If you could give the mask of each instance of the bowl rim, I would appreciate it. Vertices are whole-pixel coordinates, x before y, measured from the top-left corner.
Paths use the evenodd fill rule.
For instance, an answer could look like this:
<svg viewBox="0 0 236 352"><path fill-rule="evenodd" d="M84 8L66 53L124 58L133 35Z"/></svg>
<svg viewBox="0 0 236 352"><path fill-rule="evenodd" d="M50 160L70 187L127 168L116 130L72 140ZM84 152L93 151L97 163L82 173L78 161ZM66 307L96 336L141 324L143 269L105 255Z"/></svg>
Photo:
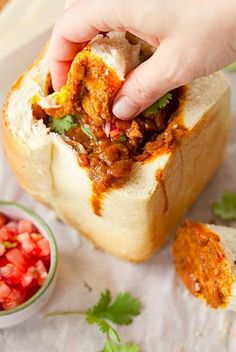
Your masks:
<svg viewBox="0 0 236 352"><path fill-rule="evenodd" d="M23 303L19 305L14 308L8 310L4 310L0 311L0 317L7 316L21 311L30 306L38 300L47 290L53 281L55 276L58 263L58 250L55 238L52 231L45 221L37 214L32 210L18 203L4 200L0 200L0 211L3 206L11 207L20 209L23 213L27 213L32 219L33 217L34 223L38 223L44 228L48 235L48 238L50 242L51 253L51 257L50 266L47 278L45 282L37 292L29 299Z"/></svg>

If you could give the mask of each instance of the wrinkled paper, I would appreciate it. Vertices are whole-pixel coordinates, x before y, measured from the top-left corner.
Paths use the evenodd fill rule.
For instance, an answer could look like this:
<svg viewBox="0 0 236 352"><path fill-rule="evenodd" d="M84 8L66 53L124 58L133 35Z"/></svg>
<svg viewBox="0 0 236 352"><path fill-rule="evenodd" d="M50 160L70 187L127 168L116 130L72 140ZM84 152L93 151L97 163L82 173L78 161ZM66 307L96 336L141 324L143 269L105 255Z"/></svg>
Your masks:
<svg viewBox="0 0 236 352"><path fill-rule="evenodd" d="M109 288L114 295L121 291L130 291L142 300L142 314L135 319L132 325L118 329L124 340L135 342L140 344L142 352L236 352L236 313L210 309L200 300L194 298L187 292L175 272L171 257L171 241L149 261L143 264L131 264L117 259L95 248L68 226L58 221L53 213L35 201L21 189L6 162L0 150L0 198L21 203L31 208L43 217L52 229L57 239L60 253L59 276L55 292L47 305L34 317L21 325L11 328L0 330L0 352L94 352L102 349L103 337L96 327L88 326L81 317L63 317L52 319L44 319L45 313L61 310L84 310L96 302L101 291ZM225 190L236 191L236 119L234 118L230 141L224 161L214 179L205 190L187 215L190 218L208 222L212 219L210 207L212 202L220 197ZM16 77L34 58L48 36L44 35L0 63L0 102L1 104L9 86ZM236 117L236 74L230 74L228 78L232 81L233 97L233 113Z"/></svg>

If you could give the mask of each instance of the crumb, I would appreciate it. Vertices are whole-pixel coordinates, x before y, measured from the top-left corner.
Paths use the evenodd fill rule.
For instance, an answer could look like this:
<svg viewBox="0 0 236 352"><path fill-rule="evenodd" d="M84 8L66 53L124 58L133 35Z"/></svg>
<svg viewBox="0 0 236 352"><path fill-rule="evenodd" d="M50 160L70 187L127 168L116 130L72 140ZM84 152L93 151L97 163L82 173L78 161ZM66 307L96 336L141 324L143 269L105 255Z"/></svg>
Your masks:
<svg viewBox="0 0 236 352"><path fill-rule="evenodd" d="M84 279L83 283L85 288L90 292L92 292L92 288Z"/></svg>
<svg viewBox="0 0 236 352"><path fill-rule="evenodd" d="M59 223L63 223L63 222L60 218L56 217L56 219Z"/></svg>
<svg viewBox="0 0 236 352"><path fill-rule="evenodd" d="M201 290L200 287L200 286L199 282L195 282L194 287L195 291L198 292Z"/></svg>

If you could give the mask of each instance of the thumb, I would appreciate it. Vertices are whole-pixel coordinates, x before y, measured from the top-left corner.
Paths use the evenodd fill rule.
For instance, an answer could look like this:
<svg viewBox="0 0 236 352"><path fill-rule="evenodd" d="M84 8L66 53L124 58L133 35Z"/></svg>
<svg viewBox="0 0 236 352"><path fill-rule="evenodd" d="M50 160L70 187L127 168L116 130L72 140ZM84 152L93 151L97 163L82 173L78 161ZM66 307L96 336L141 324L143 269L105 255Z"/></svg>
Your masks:
<svg viewBox="0 0 236 352"><path fill-rule="evenodd" d="M119 119L131 119L140 113L156 101L167 92L186 83L187 81L186 72L186 67L183 61L185 55L182 56L176 42L171 42L166 39L160 45L152 57L140 65L129 74L117 95L113 107L113 112Z"/></svg>

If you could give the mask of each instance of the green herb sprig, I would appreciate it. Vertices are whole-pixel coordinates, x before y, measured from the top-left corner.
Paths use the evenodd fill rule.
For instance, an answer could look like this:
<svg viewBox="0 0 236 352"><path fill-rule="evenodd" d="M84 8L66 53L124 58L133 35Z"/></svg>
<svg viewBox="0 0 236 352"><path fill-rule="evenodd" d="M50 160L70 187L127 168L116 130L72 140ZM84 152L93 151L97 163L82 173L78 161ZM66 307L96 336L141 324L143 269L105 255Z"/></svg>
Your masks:
<svg viewBox="0 0 236 352"><path fill-rule="evenodd" d="M226 67L226 70L230 72L236 72L236 61L232 63Z"/></svg>
<svg viewBox="0 0 236 352"><path fill-rule="evenodd" d="M80 315L84 316L88 324L96 324L101 332L105 335L106 338L104 346L101 352L140 352L140 348L138 345L130 343L122 343L117 331L110 323L121 325L128 325L132 323L134 317L140 314L141 304L138 299L133 297L130 293L126 292L118 294L113 301L109 289L101 293L99 300L95 305L83 312L76 311L56 312L47 314L46 317L52 317L70 315Z"/></svg>
<svg viewBox="0 0 236 352"><path fill-rule="evenodd" d="M143 113L145 117L146 116L157 115L158 111L166 107L172 99L172 95L171 93L167 93L163 96L157 101L145 110L144 111Z"/></svg>
<svg viewBox="0 0 236 352"><path fill-rule="evenodd" d="M222 197L219 201L213 203L212 206L213 213L220 219L225 221L229 221L236 220L236 194L231 192L225 192Z"/></svg>
<svg viewBox="0 0 236 352"><path fill-rule="evenodd" d="M77 122L76 124L72 115L65 115L64 117L60 119L58 118L50 118L48 124L48 126L52 131L57 133L61 135L65 134L65 132L66 132L72 128L78 126Z"/></svg>

